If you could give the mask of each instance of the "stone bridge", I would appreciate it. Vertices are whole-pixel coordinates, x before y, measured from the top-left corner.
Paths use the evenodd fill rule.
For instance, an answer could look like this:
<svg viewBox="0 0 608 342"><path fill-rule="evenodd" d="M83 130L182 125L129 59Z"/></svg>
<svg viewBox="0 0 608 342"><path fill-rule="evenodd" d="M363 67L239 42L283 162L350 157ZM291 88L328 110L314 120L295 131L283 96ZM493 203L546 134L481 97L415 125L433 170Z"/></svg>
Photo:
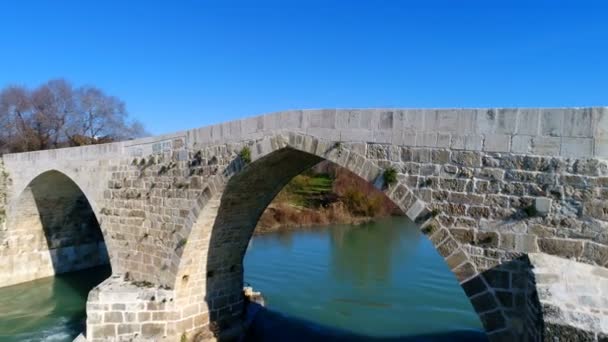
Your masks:
<svg viewBox="0 0 608 342"><path fill-rule="evenodd" d="M420 226L457 277L492 341L605 340L608 326L608 108L561 108L553 109L462 109L296 110L270 114L162 136L101 145L4 155L0 183L1 226L0 231L0 287L110 262L113 275L90 292L87 302L87 341L176 341L198 337L227 336L241 327L244 309L243 286L243 257L258 218L279 190L295 175L323 160L330 160L374 184ZM393 171L397 173L395 182L386 180Z"/></svg>

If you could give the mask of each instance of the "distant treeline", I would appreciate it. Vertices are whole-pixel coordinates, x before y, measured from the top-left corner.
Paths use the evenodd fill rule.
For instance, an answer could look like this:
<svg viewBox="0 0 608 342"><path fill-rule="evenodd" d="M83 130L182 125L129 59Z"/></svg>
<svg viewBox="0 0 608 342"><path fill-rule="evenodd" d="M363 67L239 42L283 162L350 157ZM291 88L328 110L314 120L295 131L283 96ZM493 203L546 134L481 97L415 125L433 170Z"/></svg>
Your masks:
<svg viewBox="0 0 608 342"><path fill-rule="evenodd" d="M123 101L116 97L108 95L98 88L91 86L74 87L64 79L54 79L32 89L21 86L8 86L0 90L0 153L20 152L104 143L135 138L146 134L141 122L129 120Z"/></svg>

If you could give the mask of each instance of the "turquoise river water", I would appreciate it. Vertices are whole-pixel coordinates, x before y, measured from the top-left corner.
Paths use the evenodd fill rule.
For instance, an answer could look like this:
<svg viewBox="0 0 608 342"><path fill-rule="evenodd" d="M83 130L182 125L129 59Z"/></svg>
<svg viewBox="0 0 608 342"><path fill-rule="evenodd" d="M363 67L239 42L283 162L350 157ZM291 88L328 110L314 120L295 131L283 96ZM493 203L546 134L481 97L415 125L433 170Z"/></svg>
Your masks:
<svg viewBox="0 0 608 342"><path fill-rule="evenodd" d="M471 341L484 341L481 324L471 305L456 279L428 239L421 235L413 223L404 218L390 218L359 226L337 225L319 229L256 236L251 240L245 259L245 281L263 294L267 306L256 315L248 340L344 340ZM88 290L109 275L109 267L86 270L0 289L0 341L71 341L83 328L86 297Z"/></svg>
<svg viewBox="0 0 608 342"><path fill-rule="evenodd" d="M275 314L268 314L253 324L265 340L287 339L294 340L294 336L305 336L301 340L316 339L320 336L329 336L328 340L337 340L331 333L315 334L330 327L342 331L342 340L388 339L426 341L485 340L480 321L455 277L431 243L410 220L402 217L394 217L359 226L337 225L322 229L255 236L251 241L244 261L246 282L262 293L268 309L285 314L289 318L301 319L305 322L290 324L290 320ZM287 331L293 328L294 334L279 335L267 334L268 330ZM263 321L270 321L266 330Z"/></svg>

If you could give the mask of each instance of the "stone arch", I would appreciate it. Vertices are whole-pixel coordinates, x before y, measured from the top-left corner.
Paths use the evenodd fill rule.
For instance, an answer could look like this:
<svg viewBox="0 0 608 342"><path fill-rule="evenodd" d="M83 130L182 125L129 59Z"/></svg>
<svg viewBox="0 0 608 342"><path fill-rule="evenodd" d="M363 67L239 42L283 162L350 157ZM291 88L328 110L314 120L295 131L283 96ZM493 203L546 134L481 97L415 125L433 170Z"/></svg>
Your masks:
<svg viewBox="0 0 608 342"><path fill-rule="evenodd" d="M64 173L53 169L41 173L28 182L11 202L8 212L5 245L10 277L4 278L11 282L0 285L14 284L62 273L84 269L109 263L108 255L103 234L97 216L90 203L88 198L74 181Z"/></svg>
<svg viewBox="0 0 608 342"><path fill-rule="evenodd" d="M193 225L188 245L184 251L176 279L177 303L190 304L191 312L205 313L214 330L223 331L238 322L244 311L244 303L242 294L243 280L243 259L247 246L257 222L262 213L275 196L293 177L323 160L329 160L349 170L363 179L378 186L382 185L383 171L388 165L380 165L360 152L351 144L325 140L299 133L290 132L267 137L250 144L252 159L250 163L224 175L222 186L208 192L204 202ZM498 300L478 271L465 249L458 240L453 237L447 227L430 207L416 196L399 174L396 183L382 189L386 196L421 227L421 231L428 237L454 273L472 302L488 332L504 329L493 325L484 317L488 311L503 316ZM198 301L193 297L205 293L205 301L196 308L192 305ZM477 305L473 299L484 293L483 306Z"/></svg>

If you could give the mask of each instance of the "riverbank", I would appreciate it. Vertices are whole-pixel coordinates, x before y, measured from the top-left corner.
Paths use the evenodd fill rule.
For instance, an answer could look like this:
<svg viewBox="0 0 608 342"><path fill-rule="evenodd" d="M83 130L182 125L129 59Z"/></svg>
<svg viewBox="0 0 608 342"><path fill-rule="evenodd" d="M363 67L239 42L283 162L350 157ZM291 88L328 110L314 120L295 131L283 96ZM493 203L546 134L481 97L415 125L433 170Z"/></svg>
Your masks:
<svg viewBox="0 0 608 342"><path fill-rule="evenodd" d="M301 230L310 230L331 224L346 224L357 225L370 222L377 218L404 215L384 194L369 183L351 172L330 162L323 162L291 180L275 198L261 216L254 232L255 235L275 232Z"/></svg>
<svg viewBox="0 0 608 342"><path fill-rule="evenodd" d="M377 217L363 216L354 216L352 212L347 209L342 202L337 202L332 204L326 208L311 209L294 206L288 203L284 203L280 202L269 206L260 219L254 233L255 235L277 232L283 232L299 230L310 230L321 229L330 224L343 224L358 225L372 221Z"/></svg>

